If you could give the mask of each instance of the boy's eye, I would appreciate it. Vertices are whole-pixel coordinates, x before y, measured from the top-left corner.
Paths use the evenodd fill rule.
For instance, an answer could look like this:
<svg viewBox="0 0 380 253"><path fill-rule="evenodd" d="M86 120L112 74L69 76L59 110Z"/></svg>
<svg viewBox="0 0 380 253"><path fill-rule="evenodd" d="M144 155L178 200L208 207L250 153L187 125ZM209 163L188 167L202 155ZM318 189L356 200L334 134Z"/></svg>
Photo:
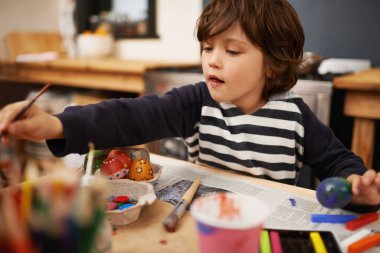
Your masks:
<svg viewBox="0 0 380 253"><path fill-rule="evenodd" d="M205 46L201 49L203 50L201 51L210 52L212 51L212 47Z"/></svg>
<svg viewBox="0 0 380 253"><path fill-rule="evenodd" d="M241 53L239 51L231 50L226 50L227 53L233 55L238 55Z"/></svg>

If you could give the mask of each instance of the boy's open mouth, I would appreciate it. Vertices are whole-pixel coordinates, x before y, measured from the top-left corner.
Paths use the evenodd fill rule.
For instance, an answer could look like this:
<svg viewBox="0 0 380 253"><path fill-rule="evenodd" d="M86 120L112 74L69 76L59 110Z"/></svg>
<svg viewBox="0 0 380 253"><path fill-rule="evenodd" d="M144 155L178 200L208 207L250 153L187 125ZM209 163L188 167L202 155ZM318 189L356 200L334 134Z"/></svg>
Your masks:
<svg viewBox="0 0 380 253"><path fill-rule="evenodd" d="M209 77L210 82L215 83L223 83L225 82L217 77L217 76L212 75L210 76Z"/></svg>

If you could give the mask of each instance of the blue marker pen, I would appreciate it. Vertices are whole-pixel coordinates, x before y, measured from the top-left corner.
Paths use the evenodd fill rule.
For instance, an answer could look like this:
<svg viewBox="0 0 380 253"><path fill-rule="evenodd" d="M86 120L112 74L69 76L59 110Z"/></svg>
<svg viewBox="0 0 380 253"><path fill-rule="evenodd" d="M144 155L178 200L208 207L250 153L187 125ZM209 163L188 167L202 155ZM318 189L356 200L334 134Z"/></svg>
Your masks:
<svg viewBox="0 0 380 253"><path fill-rule="evenodd" d="M348 222L357 218L357 216L355 215L336 214L335 214L311 214L311 221L315 223L344 223Z"/></svg>

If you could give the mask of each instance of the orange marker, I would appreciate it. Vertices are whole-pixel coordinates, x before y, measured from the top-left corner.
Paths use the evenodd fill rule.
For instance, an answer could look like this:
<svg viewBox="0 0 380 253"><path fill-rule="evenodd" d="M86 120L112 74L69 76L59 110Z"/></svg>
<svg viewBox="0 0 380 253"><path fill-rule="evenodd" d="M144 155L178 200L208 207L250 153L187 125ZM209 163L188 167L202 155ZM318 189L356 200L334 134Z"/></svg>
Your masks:
<svg viewBox="0 0 380 253"><path fill-rule="evenodd" d="M379 244L380 244L380 233L375 233L377 234L370 235L350 245L348 249L348 253L359 253L369 249Z"/></svg>
<svg viewBox="0 0 380 253"><path fill-rule="evenodd" d="M378 220L379 214L375 212L374 213L370 213L363 215L356 219L348 222L346 224L346 229L353 231L368 224L377 220Z"/></svg>

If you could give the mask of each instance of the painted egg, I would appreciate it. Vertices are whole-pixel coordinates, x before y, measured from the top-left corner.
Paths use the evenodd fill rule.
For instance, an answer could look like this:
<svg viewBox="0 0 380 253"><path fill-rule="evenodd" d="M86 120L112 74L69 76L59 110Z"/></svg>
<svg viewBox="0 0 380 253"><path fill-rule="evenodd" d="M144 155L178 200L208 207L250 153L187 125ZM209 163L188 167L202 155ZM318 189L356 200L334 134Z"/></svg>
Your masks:
<svg viewBox="0 0 380 253"><path fill-rule="evenodd" d="M123 164L125 168L129 168L132 162L132 160L130 156L127 153L120 149L113 149L108 153L107 158L114 158L120 160Z"/></svg>
<svg viewBox="0 0 380 253"><path fill-rule="evenodd" d="M93 156L92 173L92 174L95 173L96 170L100 169L105 158L107 157L105 152L101 150L94 150ZM88 153L85 157L84 162L84 168L87 168Z"/></svg>
<svg viewBox="0 0 380 253"><path fill-rule="evenodd" d="M109 179L120 179L124 177L127 173L127 169L125 169L123 164L120 160L113 158L106 158L103 162L101 167L100 172L102 176L106 176Z"/></svg>
<svg viewBox="0 0 380 253"><path fill-rule="evenodd" d="M352 198L351 188L351 184L345 179L337 177L331 177L333 178L328 178L322 181L318 186L316 190L316 196L319 203L325 207L330 208L342 208L350 202Z"/></svg>
<svg viewBox="0 0 380 253"><path fill-rule="evenodd" d="M144 159L140 158L141 159L135 159L132 163L128 173L127 178L132 180L139 181L143 181L150 180L154 178L154 174L153 169L150 162Z"/></svg>

